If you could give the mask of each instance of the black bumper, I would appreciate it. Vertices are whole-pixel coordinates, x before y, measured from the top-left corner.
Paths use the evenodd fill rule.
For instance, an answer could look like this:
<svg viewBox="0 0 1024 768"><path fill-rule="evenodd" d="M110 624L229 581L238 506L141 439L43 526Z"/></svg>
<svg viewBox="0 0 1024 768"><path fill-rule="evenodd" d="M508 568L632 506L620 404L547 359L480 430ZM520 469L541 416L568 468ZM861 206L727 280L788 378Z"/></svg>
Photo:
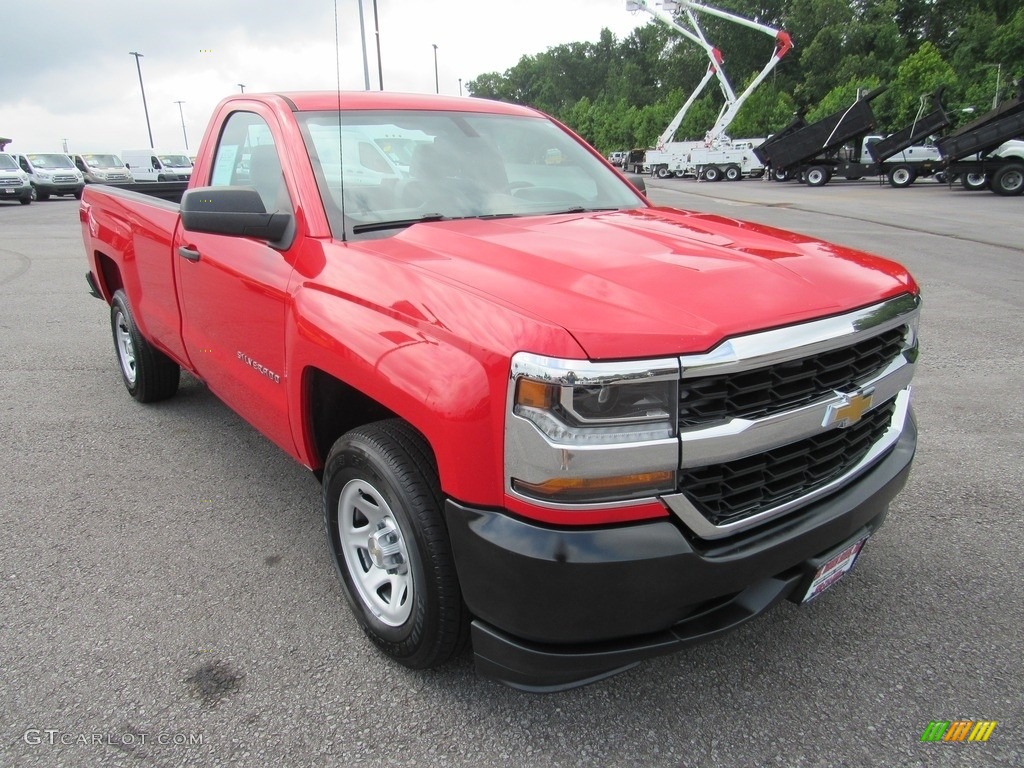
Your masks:
<svg viewBox="0 0 1024 768"><path fill-rule="evenodd" d="M906 483L916 445L917 431L911 417L899 442L877 465L839 492L758 530L719 541L703 541L689 534L674 520L583 530L546 527L512 517L501 511L471 508L449 500L446 513L464 599L473 615L472 640L478 673L518 688L539 691L562 690L615 674L646 658L669 653L724 633L761 614L786 597L800 598L811 560L879 529L891 500Z"/></svg>

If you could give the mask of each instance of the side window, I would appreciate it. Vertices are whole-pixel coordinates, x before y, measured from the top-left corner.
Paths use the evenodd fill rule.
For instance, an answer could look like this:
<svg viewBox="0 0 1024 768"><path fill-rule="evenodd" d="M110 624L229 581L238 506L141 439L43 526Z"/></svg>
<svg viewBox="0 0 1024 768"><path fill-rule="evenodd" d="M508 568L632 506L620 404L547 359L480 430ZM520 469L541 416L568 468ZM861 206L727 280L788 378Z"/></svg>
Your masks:
<svg viewBox="0 0 1024 768"><path fill-rule="evenodd" d="M75 164L79 170L81 170L84 174L87 170L81 157L79 156L75 156Z"/></svg>
<svg viewBox="0 0 1024 768"><path fill-rule="evenodd" d="M291 213L293 209L284 180L279 155L269 126L261 117L253 113L240 111L232 114L226 122L219 139L209 186L250 186L260 194L265 208L268 212L281 211Z"/></svg>
<svg viewBox="0 0 1024 768"><path fill-rule="evenodd" d="M19 163L22 169L27 173L31 173L31 169L28 163L26 158L22 156L23 157L19 157Z"/></svg>

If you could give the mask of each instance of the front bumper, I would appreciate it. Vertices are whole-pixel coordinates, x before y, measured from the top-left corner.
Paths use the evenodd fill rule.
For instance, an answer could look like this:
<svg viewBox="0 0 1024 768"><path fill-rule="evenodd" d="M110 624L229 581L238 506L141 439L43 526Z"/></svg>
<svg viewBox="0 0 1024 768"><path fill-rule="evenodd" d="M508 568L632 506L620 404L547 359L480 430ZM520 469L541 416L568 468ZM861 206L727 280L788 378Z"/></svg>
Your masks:
<svg viewBox="0 0 1024 768"><path fill-rule="evenodd" d="M627 669L645 658L665 654L724 633L757 616L794 593L805 579L808 561L880 528L890 501L906 484L918 436L912 416L898 442L882 460L841 490L769 524L726 540L702 541L673 519L586 530L545 527L492 510L471 508L449 500L445 509L463 595L473 616L472 639L478 673L518 688L537 691L562 690L591 682Z"/></svg>
<svg viewBox="0 0 1024 768"><path fill-rule="evenodd" d="M61 196L66 195L75 195L81 193L84 187L84 182L55 183L49 182L38 182L33 182L38 192L45 193L49 195Z"/></svg>
<svg viewBox="0 0 1024 768"><path fill-rule="evenodd" d="M32 188L30 184L26 184L23 186L4 186L0 187L0 200L8 200L12 201L17 200L30 199L32 194Z"/></svg>

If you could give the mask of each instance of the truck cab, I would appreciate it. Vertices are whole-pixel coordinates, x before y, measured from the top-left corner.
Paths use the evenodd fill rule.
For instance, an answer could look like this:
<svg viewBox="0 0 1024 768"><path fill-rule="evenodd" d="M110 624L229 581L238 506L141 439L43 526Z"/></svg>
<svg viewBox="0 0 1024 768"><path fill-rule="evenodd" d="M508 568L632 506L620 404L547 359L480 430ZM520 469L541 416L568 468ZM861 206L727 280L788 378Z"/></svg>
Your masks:
<svg viewBox="0 0 1024 768"><path fill-rule="evenodd" d="M52 195L60 196L71 195L80 200L85 181L82 174L66 154L58 153L34 153L13 155L20 167L29 177L35 199L46 200Z"/></svg>

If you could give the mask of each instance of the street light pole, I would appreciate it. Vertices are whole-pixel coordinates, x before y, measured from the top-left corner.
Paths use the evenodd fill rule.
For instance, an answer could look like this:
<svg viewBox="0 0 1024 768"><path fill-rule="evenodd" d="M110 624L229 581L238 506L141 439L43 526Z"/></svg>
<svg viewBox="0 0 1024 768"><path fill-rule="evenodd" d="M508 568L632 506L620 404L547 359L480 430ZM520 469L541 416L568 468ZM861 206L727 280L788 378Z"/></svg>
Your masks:
<svg viewBox="0 0 1024 768"><path fill-rule="evenodd" d="M147 130L151 149L154 147L148 111L141 72L141 68L139 60L144 55L137 52L130 52L136 59L138 74L142 96L147 126Z"/></svg>
<svg viewBox="0 0 1024 768"><path fill-rule="evenodd" d="M373 0L373 9L377 56L379 85L379 90L384 91L382 71L382 65L378 16L377 0Z"/></svg>
<svg viewBox="0 0 1024 768"><path fill-rule="evenodd" d="M993 110L997 109L999 102L1001 79L1001 61L997 66L997 76L996 81L995 94L993 104Z"/></svg>
<svg viewBox="0 0 1024 768"><path fill-rule="evenodd" d="M245 85L246 84L239 83L237 84L240 88L241 93L244 93Z"/></svg>
<svg viewBox="0 0 1024 768"><path fill-rule="evenodd" d="M438 44L432 44L434 52L435 78L435 92L439 95L439 86L438 71L437 54Z"/></svg>
<svg viewBox="0 0 1024 768"><path fill-rule="evenodd" d="M179 112L181 119L181 123L182 127L185 146L187 152L189 148L188 146L187 135L183 116L182 105L185 102L180 100L175 102L179 107Z"/></svg>
<svg viewBox="0 0 1024 768"><path fill-rule="evenodd" d="M458 78L459 86L459 94L460 98L463 94L462 87L462 78Z"/></svg>

